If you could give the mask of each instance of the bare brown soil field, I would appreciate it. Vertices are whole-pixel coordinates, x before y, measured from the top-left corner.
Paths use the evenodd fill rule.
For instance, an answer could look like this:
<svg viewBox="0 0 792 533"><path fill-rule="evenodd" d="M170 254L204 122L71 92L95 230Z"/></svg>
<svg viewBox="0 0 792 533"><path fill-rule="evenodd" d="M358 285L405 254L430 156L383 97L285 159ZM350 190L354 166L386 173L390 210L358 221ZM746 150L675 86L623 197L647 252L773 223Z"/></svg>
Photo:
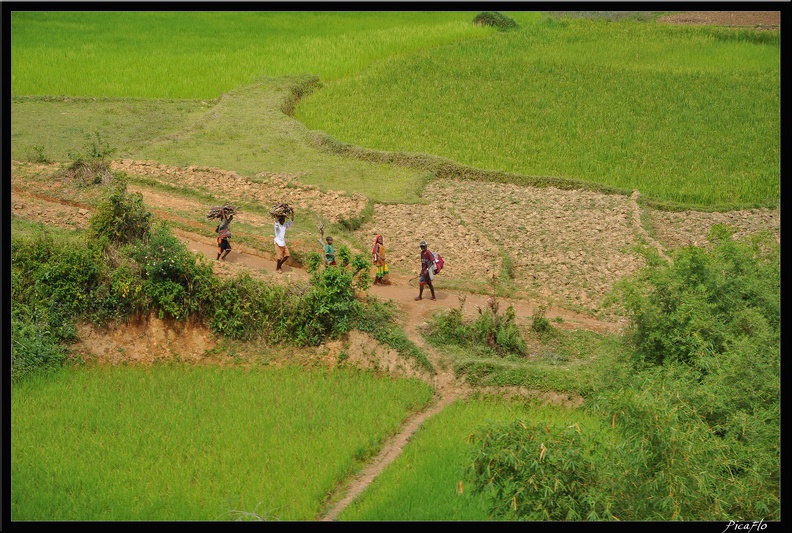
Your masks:
<svg viewBox="0 0 792 533"><path fill-rule="evenodd" d="M763 30L780 29L780 11L693 11L673 14L656 19L659 23L676 24L707 25L753 28Z"/></svg>

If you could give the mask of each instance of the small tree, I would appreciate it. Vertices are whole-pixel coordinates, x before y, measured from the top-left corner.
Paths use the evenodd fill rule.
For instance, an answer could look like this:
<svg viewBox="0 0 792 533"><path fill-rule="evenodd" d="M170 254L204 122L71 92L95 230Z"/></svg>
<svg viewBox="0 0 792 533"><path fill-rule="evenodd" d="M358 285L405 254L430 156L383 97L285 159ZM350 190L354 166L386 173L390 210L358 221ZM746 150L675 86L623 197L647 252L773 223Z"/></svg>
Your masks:
<svg viewBox="0 0 792 533"><path fill-rule="evenodd" d="M141 193L129 193L127 189L126 180L122 179L114 186L106 197L98 206L96 211L90 220L90 230L93 236L99 238L106 237L111 242L117 244L131 243L140 240L149 240L151 233L151 213L146 209Z"/></svg>

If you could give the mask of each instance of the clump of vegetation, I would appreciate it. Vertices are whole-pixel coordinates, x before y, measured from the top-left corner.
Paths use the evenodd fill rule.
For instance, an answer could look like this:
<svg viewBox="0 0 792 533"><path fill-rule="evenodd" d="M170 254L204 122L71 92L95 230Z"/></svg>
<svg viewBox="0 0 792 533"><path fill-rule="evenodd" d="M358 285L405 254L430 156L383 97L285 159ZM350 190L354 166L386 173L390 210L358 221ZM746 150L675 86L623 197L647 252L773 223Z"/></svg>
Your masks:
<svg viewBox="0 0 792 533"><path fill-rule="evenodd" d="M125 244L135 242L140 240L147 241L151 234L151 213L146 209L141 193L128 193L126 180L122 178L115 183L108 195L100 202L90 220L90 231L93 237L98 238L105 237L114 244Z"/></svg>
<svg viewBox="0 0 792 533"><path fill-rule="evenodd" d="M588 485L595 486L598 480L591 454L596 450L591 441L592 435L578 424L570 426L542 421L513 420L508 422L491 423L475 433L473 439L476 449L475 460L468 464L468 476L474 480L476 492L489 495L496 516L511 520L576 521L580 520L613 519L613 515L602 509L600 515L594 515L596 504L589 507L586 500Z"/></svg>
<svg viewBox="0 0 792 533"><path fill-rule="evenodd" d="M50 161L49 157L46 155L44 146L40 145L35 145L30 148L27 155L27 160L34 163L49 163Z"/></svg>
<svg viewBox="0 0 792 533"><path fill-rule="evenodd" d="M32 238L23 238L12 236L11 249L12 273L11 281L12 305L12 380L16 381L34 372L59 367L67 358L66 344L76 339L76 330L73 323L73 317L91 303L91 292L96 283L99 272L95 254L90 247L78 246L71 242L61 242L55 239L47 232L43 230Z"/></svg>
<svg viewBox="0 0 792 533"><path fill-rule="evenodd" d="M476 445L467 468L476 491L491 495L491 511L498 517L526 520L775 520L780 516L780 268L779 245L767 237L735 242L728 227L713 227L711 249L685 248L676 251L673 264L655 262L619 288L632 324L625 338L625 353L596 380L608 385L591 398L588 411L601 417L602 426L586 428L557 426L543 421L522 421L484 428L473 437Z"/></svg>
<svg viewBox="0 0 792 533"><path fill-rule="evenodd" d="M429 340L436 344L451 344L478 349L482 347L494 354L501 356L511 355L524 356L527 352L527 346L522 334L515 322L515 314L513 306L509 305L504 314L499 313L500 304L497 299L493 297L489 299L487 308L478 310L478 316L473 322L466 322L462 315L464 300L463 298L459 307L437 313L430 321L426 333Z"/></svg>
<svg viewBox="0 0 792 533"><path fill-rule="evenodd" d="M72 162L61 174L85 186L110 183L113 176L109 166L109 158L117 151L103 137L97 129L93 134L86 134L86 142L82 151L71 152L68 154Z"/></svg>
<svg viewBox="0 0 792 533"><path fill-rule="evenodd" d="M538 333L543 333L552 330L552 326L545 316L547 308L546 306L538 306L534 311L532 315L532 320L531 329Z"/></svg>
<svg viewBox="0 0 792 533"><path fill-rule="evenodd" d="M625 304L631 323L628 339L633 349L633 358L636 364L653 365L675 362L691 365L702 370L712 359L724 353L735 341L749 336L763 339L777 328L780 318L780 275L778 249L761 236L750 242L738 243L731 238L735 231L720 224L711 229L710 242L715 245L710 252L690 245L675 252L673 265L663 265L644 271L637 279L620 284L617 289Z"/></svg>
<svg viewBox="0 0 792 533"><path fill-rule="evenodd" d="M365 254L359 253L353 255L349 247L345 245L340 245L336 251L337 267L347 272L353 281L354 288L361 291L365 291L371 286L372 280L368 274L372 266L371 262ZM315 283L319 282L324 275L322 275L324 262L322 255L317 252L308 253L304 262L307 271L312 274L313 279Z"/></svg>
<svg viewBox="0 0 792 533"><path fill-rule="evenodd" d="M52 370L60 367L67 358L67 351L57 331L49 319L47 311L34 306L16 305L12 308L11 331L11 376L12 382L16 382L20 379L35 372Z"/></svg>
<svg viewBox="0 0 792 533"><path fill-rule="evenodd" d="M138 241L128 252L131 258L140 266L141 287L152 303L147 307L156 308L160 318L169 317L179 320L184 319L192 315L202 318L212 309L217 285L215 281L211 264L203 257L194 255L184 243L172 234L166 225L162 224L151 235L150 239Z"/></svg>
<svg viewBox="0 0 792 533"><path fill-rule="evenodd" d="M473 24L481 26L491 26L501 31L505 31L515 29L518 27L517 23L512 19L498 12L492 12L488 11L478 14L473 20Z"/></svg>
<svg viewBox="0 0 792 533"><path fill-rule="evenodd" d="M69 240L54 239L44 231L32 238L19 236L12 240L12 299L14 306L12 367L15 380L39 368L60 366L67 357L67 345L76 339L75 320L85 320L101 325L156 311L162 319L202 321L216 333L231 339L251 340L263 338L269 341L314 346L358 327L370 332L379 340L406 354L428 362L425 357L392 323L394 312L367 301L366 306L375 310L370 317L356 293L370 287L370 260L363 254L352 254L348 247L340 246L337 255L339 265L323 268L320 254L309 254L310 282L306 285L269 284L252 278L246 273L223 280L214 275L211 263L193 253L163 223L152 229L151 216L139 194L130 194L126 189L126 179L121 179L110 188L91 219L88 239L80 238L79 245Z"/></svg>

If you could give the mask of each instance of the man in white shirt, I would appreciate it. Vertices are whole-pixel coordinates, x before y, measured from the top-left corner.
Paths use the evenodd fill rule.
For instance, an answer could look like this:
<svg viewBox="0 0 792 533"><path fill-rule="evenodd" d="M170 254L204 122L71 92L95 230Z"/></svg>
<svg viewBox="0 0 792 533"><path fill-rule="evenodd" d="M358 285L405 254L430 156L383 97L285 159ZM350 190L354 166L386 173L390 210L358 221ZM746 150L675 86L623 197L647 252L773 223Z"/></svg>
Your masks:
<svg viewBox="0 0 792 533"><path fill-rule="evenodd" d="M293 211L289 221L286 221L285 216L279 216L274 225L274 241L276 248L276 256L277 260L276 271L278 273L282 273L282 266L289 257L289 251L286 245L285 239L286 229L290 227L293 223L294 217Z"/></svg>

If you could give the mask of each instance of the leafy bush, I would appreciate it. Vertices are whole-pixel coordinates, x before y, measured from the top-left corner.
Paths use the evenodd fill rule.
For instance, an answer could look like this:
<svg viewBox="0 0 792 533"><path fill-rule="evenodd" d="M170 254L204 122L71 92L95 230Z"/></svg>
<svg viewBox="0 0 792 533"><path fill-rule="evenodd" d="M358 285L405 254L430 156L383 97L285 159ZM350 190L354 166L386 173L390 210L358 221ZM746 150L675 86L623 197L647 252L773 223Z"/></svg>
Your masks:
<svg viewBox="0 0 792 533"><path fill-rule="evenodd" d="M49 163L50 160L45 153L44 146L40 145L33 145L29 150L27 154L27 160L31 162L38 163Z"/></svg>
<svg viewBox="0 0 792 533"><path fill-rule="evenodd" d="M325 264L323 256L317 252L309 252L305 257L304 263L303 263L307 272L312 273L316 271Z"/></svg>
<svg viewBox="0 0 792 533"><path fill-rule="evenodd" d="M493 493L492 512L497 516L536 520L558 519L681 520L778 520L780 516L780 277L779 245L763 236L736 242L727 228L714 227L710 249L685 248L676 252L673 265L655 264L622 285L620 292L631 312L633 330L626 335L628 350L617 365L631 368L631 373L610 381L612 369L603 367L600 383L611 384L589 402L589 412L601 416L613 431L596 431L581 441L567 431L547 429L543 435L548 460L557 448L560 462L544 467L536 456L535 433L528 434L525 426L490 428L478 440L480 445L469 467L477 489Z"/></svg>
<svg viewBox="0 0 792 533"><path fill-rule="evenodd" d="M515 313L513 307L509 306L504 314L499 314L499 302L494 298L490 298L487 309L479 309L479 316L471 323L465 323L462 316L462 309L464 299L460 308L437 313L430 321L426 336L435 344L451 343L463 346L483 346L499 355L513 355L522 356L527 353L526 343L521 332L515 323Z"/></svg>
<svg viewBox="0 0 792 533"><path fill-rule="evenodd" d="M554 423L515 420L508 422L492 423L473 434L471 438L474 446L467 469L468 478L473 480L475 493L486 494L496 515L505 519L547 521L591 519L597 515L597 502L589 499L589 495L598 477L591 457L595 442L591 432L584 433L579 423L568 427ZM603 517L611 518L606 510Z"/></svg>
<svg viewBox="0 0 792 533"><path fill-rule="evenodd" d="M366 255L359 253L353 256L349 247L345 245L340 245L336 253L337 265L334 266L349 272L354 280L354 287L358 290L365 292L371 285L372 281L367 274L371 268L372 264ZM306 270L310 273L315 274L324 263L323 256L316 252L310 252L305 259Z"/></svg>
<svg viewBox="0 0 792 533"><path fill-rule="evenodd" d="M83 311L90 301L90 294L98 280L99 267L95 262L97 255L86 248L76 248L69 243L56 242L47 231L42 231L31 238L12 237L11 246L11 303L12 317L11 332L12 380L16 381L38 370L51 369L61 365L68 355L64 344L76 339L76 330L72 318Z"/></svg>
<svg viewBox="0 0 792 533"><path fill-rule="evenodd" d="M746 242L736 242L731 237L733 231L723 226L714 226L710 237L713 247L711 251L695 247L685 247L674 252L674 264L645 269L636 278L619 284L617 288L625 302L631 327L628 339L632 343L636 363L661 364L667 361L677 361L694 365L712 355L723 353L730 342L770 327L778 327L780 319L780 266L778 246L761 236Z"/></svg>
<svg viewBox="0 0 792 533"><path fill-rule="evenodd" d="M353 322L361 311L361 306L355 297L354 278L354 272L348 269L332 265L326 268L314 271L311 280L311 288L303 299L304 321L305 325L298 334L297 339L300 344L319 344L326 336L335 337L349 331Z"/></svg>
<svg viewBox="0 0 792 533"><path fill-rule="evenodd" d="M14 305L29 306L38 310L39 316L47 322L49 329L58 340L69 340L74 338L73 317L81 315L92 303L92 293L101 282L101 256L96 249L71 242L61 242L54 240L48 232L42 230L32 238L13 238L11 249L12 273L12 301Z"/></svg>
<svg viewBox="0 0 792 533"><path fill-rule="evenodd" d="M122 179L98 205L95 212L90 219L90 232L95 238L107 237L112 243L119 244L130 243L140 240L147 240L151 233L151 213L146 209L141 193L127 193L126 180Z"/></svg>
<svg viewBox="0 0 792 533"><path fill-rule="evenodd" d="M268 335L274 339L288 339L289 320L284 312L289 297L285 287L278 285L269 285L252 279L246 271L233 278L221 281L218 285L213 298L213 306L210 318L210 326L214 332L233 339L249 340Z"/></svg>
<svg viewBox="0 0 792 533"><path fill-rule="evenodd" d="M473 19L473 23L476 25L492 26L501 31L505 31L515 29L518 27L517 23L512 19L498 12L482 12Z"/></svg>
<svg viewBox="0 0 792 533"><path fill-rule="evenodd" d="M541 333L549 331L552 329L552 326L545 316L547 308L546 306L538 306L534 311L532 315L532 322L531 329L536 332Z"/></svg>
<svg viewBox="0 0 792 533"><path fill-rule="evenodd" d="M52 331L47 319L42 317L40 313L25 306L15 306L15 311L11 321L11 382L16 382L35 372L59 368L67 357L67 351L61 343L58 334ZM25 311L20 311L21 307Z"/></svg>
<svg viewBox="0 0 792 533"><path fill-rule="evenodd" d="M337 250L336 255L338 265L342 267L346 267L350 264L352 257L351 251L348 246L344 245L340 245Z"/></svg>
<svg viewBox="0 0 792 533"><path fill-rule="evenodd" d="M132 256L142 268L143 281L142 286L144 291L151 299L161 318L169 316L178 320L184 319L193 313L203 316L208 304L214 296L213 273L212 266L202 257L198 257L187 249L186 245L173 235L166 225L160 225L152 234L148 241L138 242L132 250Z"/></svg>

